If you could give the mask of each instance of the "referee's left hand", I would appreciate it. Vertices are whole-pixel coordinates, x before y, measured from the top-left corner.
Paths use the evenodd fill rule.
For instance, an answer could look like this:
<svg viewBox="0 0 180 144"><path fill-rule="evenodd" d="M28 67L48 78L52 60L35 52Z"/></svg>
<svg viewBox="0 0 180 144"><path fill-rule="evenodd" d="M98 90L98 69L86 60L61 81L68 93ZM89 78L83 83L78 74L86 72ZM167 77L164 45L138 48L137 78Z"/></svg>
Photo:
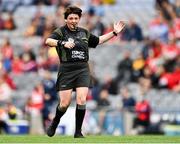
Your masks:
<svg viewBox="0 0 180 144"><path fill-rule="evenodd" d="M118 34L119 33L122 31L125 26L125 22L121 21L114 23L114 30L113 31Z"/></svg>
<svg viewBox="0 0 180 144"><path fill-rule="evenodd" d="M67 48L72 49L75 45L75 43L70 41L66 41L68 42L65 42L64 47Z"/></svg>

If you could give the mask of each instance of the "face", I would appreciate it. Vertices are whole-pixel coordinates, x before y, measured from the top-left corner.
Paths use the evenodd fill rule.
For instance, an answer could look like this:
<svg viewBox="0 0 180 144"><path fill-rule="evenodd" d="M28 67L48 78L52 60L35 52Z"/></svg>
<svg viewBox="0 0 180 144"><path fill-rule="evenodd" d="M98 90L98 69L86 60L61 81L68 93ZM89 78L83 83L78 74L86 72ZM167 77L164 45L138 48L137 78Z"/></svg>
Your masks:
<svg viewBox="0 0 180 144"><path fill-rule="evenodd" d="M73 31L76 29L80 20L80 17L76 14L72 14L68 15L68 16L66 20L66 23L69 29Z"/></svg>

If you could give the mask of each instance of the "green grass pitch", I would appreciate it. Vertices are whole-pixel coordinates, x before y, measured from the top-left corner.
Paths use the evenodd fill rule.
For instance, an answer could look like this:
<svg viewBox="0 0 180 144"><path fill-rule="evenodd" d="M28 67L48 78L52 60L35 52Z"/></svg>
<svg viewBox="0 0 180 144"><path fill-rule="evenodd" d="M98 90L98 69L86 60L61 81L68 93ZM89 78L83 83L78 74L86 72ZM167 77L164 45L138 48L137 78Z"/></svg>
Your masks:
<svg viewBox="0 0 180 144"><path fill-rule="evenodd" d="M44 135L38 136L40 135L34 136L36 135L0 135L0 143L41 143L45 144L46 143L147 143L152 144L158 143L167 144L167 143L171 144L176 143L180 143L180 136L156 136L152 135L134 136L107 136L103 135L95 136L86 136L86 138L82 139L75 139L71 136L55 136L50 138Z"/></svg>

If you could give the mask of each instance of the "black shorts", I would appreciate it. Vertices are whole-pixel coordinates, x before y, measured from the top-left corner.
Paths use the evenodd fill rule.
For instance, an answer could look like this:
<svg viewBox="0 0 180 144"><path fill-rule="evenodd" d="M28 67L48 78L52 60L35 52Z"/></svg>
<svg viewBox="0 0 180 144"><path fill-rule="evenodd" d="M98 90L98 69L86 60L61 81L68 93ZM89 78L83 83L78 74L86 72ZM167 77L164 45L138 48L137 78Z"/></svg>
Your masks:
<svg viewBox="0 0 180 144"><path fill-rule="evenodd" d="M63 90L74 89L78 87L90 87L91 80L90 75L89 66L87 62L77 62L73 63L64 63L60 65L60 67L57 78L56 86L56 90L58 91Z"/></svg>

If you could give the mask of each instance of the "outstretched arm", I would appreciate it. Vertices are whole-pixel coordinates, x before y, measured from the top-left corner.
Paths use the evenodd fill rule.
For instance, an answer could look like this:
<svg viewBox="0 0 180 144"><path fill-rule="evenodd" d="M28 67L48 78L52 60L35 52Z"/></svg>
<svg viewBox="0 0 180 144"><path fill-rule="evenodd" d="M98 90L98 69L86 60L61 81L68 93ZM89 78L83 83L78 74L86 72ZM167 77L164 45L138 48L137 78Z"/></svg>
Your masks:
<svg viewBox="0 0 180 144"><path fill-rule="evenodd" d="M122 21L118 21L120 22L114 23L113 30L113 31L103 35L99 37L99 44L101 44L109 40L114 36L116 36L122 31L125 26L125 23Z"/></svg>

